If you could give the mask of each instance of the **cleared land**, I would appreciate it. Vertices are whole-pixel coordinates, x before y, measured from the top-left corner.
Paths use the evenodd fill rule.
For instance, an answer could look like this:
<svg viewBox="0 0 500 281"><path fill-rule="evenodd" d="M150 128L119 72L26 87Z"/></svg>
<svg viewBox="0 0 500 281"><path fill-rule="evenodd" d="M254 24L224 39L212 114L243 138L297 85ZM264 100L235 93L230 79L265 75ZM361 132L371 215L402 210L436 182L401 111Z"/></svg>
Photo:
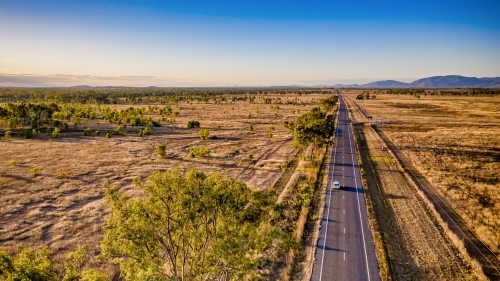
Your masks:
<svg viewBox="0 0 500 281"><path fill-rule="evenodd" d="M405 95L388 95L381 91L368 91L372 94L376 93L376 99L355 100L378 125L375 127L392 141L399 152L403 154L426 180L430 182L430 188L446 201L472 231L498 256L498 211L499 205L497 192L500 187L498 180L499 176L500 118L500 98L496 96L482 97L433 96L421 94L417 96ZM366 90L352 90L345 92L353 101L359 93L366 93ZM446 91L450 95L464 90Z"/></svg>
<svg viewBox="0 0 500 281"><path fill-rule="evenodd" d="M83 119L77 129L62 129L63 138L53 139L47 134L43 133L32 139L13 138L0 140L0 157L4 163L0 165L0 248L11 254L17 253L24 246L37 247L47 244L54 255L54 260L60 260L78 244L83 245L90 254L88 266L106 267L106 272L116 276L117 269L109 265L96 264L95 255L99 253L99 242L104 234L102 229L109 211L102 198L106 186L116 185L129 193L135 193L133 181L138 177L144 179L155 171L179 167L183 170L192 167L208 172L216 172L243 181L251 188L263 190L274 186L291 160L295 157L292 134L281 124L286 120L293 121L313 107L320 105L319 99L331 96L330 90L318 93L277 95L268 94L256 97L255 102L231 101L220 103L181 102L170 106L180 114L161 127L151 128L152 135L140 137L136 134L144 127L127 127L127 135L113 135L109 140L104 137L106 131L112 132L118 126L99 119ZM196 120L211 133L209 140L201 140L199 134L200 128L187 129L185 124L190 120ZM189 156L189 148L210 148L210 156L201 158ZM155 154L155 147L161 144L166 146L167 157L163 160ZM100 135L83 136L83 126L100 131ZM139 105L109 105L117 110L130 107L147 108L149 104ZM159 114L152 113L151 118L160 120Z"/></svg>

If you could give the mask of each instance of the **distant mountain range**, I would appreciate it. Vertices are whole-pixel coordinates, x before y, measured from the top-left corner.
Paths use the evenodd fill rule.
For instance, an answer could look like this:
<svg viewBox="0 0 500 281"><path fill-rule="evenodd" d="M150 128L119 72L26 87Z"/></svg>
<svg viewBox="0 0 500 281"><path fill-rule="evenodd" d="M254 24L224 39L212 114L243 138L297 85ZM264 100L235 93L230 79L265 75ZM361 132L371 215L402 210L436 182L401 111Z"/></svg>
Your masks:
<svg viewBox="0 0 500 281"><path fill-rule="evenodd" d="M365 84L351 84L347 85L339 84L333 86L335 87L369 88L500 88L500 77L486 77L482 78L472 77L467 77L456 75L448 75L446 76L435 76L421 79L408 83L401 82L393 80L378 81Z"/></svg>

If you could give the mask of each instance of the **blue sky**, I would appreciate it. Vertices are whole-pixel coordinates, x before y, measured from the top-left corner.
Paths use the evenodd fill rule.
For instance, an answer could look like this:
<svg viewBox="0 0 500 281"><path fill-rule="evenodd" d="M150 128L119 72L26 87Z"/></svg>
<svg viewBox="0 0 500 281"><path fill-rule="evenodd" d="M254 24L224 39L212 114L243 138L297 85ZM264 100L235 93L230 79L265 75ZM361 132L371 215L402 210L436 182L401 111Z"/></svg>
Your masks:
<svg viewBox="0 0 500 281"><path fill-rule="evenodd" d="M68 86L86 84L96 86L104 85L155 86L201 86L313 85L343 83L359 83L389 79L409 81L428 76L453 74L482 77L500 76L500 1L313 1L46 1L2 0L0 4L0 86Z"/></svg>

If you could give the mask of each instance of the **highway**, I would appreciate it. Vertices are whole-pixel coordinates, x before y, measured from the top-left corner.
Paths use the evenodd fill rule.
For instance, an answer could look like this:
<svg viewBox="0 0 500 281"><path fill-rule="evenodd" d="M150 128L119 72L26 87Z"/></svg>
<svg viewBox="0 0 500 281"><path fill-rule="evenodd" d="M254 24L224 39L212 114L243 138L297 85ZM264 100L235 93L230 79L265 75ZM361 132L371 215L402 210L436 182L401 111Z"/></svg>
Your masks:
<svg viewBox="0 0 500 281"><path fill-rule="evenodd" d="M317 242L314 265L311 280L317 281L324 280L359 280L378 281L380 278L373 240L373 236L368 225L367 212L359 168L357 162L356 152L347 109L343 99L339 95L339 111L337 117L337 126L331 159L329 166L328 183L326 190L325 201L319 237ZM342 189L331 189L334 181L340 182Z"/></svg>

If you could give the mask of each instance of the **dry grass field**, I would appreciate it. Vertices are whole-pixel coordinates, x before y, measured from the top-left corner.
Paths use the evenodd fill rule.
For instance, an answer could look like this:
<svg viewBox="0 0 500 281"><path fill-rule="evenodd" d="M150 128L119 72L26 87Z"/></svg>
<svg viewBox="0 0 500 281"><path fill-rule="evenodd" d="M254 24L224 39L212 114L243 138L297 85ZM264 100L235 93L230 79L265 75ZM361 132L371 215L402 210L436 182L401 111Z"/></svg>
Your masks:
<svg viewBox="0 0 500 281"><path fill-rule="evenodd" d="M109 211L102 199L106 186L115 185L130 193L134 192L133 180L139 177L143 180L152 173L159 170L166 170L177 166L184 170L192 166L207 172L217 172L243 181L252 188L262 190L272 187L279 178L287 162L295 156L292 134L281 124L286 120L292 121L318 104L320 99L331 95L328 90L322 94L312 94L266 95L266 97L283 103L264 104L258 96L255 103L239 101L223 103L180 103L172 106L179 114L173 123L151 128L152 134L141 138L137 134L141 127L128 126L126 135L114 135L106 140L104 131L113 131L118 126L99 119L91 120L84 119L78 129L62 130L63 138L55 139L44 133L32 139L13 138L0 140L0 249L12 254L17 253L24 246L37 247L48 244L56 261L60 260L78 244L83 245L90 254L87 266L100 267L111 275L115 275L117 269L109 265L100 265L95 257L99 252L99 243L103 235L102 229ZM210 136L209 140L201 140L199 134L200 128L186 129L187 120L198 120L202 127L209 130ZM202 158L189 156L189 148L210 148L210 156ZM155 149L160 143L166 146L167 157L163 159L156 155ZM83 126L100 131L100 135L83 136ZM111 105L120 108L126 108L132 105ZM286 100L294 100L296 104L287 104ZM148 104L131 106L147 108Z"/></svg>
<svg viewBox="0 0 500 281"><path fill-rule="evenodd" d="M384 120L378 126L399 148L410 160L417 169L437 190L443 197L447 199L454 209L482 241L499 257L500 251L500 102L500 97L465 97L421 95L417 97L408 95L389 95L377 90L375 99L355 100L374 120ZM343 92L354 101L356 96L367 90L351 90ZM371 89L370 94L375 93Z"/></svg>

